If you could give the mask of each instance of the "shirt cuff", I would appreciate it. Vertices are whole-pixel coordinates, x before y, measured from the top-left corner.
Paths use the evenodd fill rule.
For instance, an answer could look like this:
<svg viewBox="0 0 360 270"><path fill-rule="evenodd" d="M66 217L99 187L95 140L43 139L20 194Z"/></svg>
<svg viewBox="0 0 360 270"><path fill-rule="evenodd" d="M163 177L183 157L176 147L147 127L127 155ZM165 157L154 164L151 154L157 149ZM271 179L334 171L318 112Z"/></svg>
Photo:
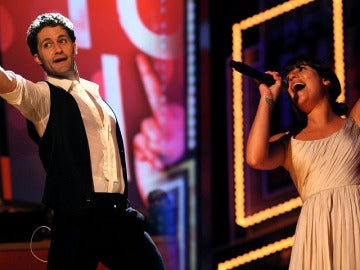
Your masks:
<svg viewBox="0 0 360 270"><path fill-rule="evenodd" d="M0 94L0 97L7 101L10 104L17 104L19 101L21 97L20 98L21 90L21 85L19 82L19 78L14 72L10 71L5 71L12 76L16 77L17 84L15 89L12 91L8 93Z"/></svg>

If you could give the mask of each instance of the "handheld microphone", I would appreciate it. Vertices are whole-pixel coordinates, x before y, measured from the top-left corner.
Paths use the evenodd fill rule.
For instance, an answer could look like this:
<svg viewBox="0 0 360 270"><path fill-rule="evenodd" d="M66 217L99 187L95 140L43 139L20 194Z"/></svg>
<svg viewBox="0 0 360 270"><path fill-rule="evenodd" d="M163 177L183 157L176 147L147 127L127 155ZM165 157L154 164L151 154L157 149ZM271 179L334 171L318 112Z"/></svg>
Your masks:
<svg viewBox="0 0 360 270"><path fill-rule="evenodd" d="M237 71L252 78L256 80L260 83L263 83L269 86L273 85L275 83L275 79L269 74L260 71L255 69L252 67L242 62L231 60L229 65Z"/></svg>

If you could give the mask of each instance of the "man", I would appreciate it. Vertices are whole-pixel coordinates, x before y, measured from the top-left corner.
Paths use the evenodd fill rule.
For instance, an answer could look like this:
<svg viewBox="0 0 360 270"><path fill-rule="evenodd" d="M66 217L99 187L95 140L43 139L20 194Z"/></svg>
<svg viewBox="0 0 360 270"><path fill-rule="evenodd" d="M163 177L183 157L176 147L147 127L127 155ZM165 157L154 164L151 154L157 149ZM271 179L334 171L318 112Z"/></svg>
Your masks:
<svg viewBox="0 0 360 270"><path fill-rule="evenodd" d="M99 95L98 85L80 78L75 61L77 50L73 25L69 19L58 13L47 13L38 16L30 26L27 33L27 42L35 62L43 68L47 75L46 81L34 83L11 71L6 71L0 67L0 96L20 111L26 117L30 136L39 146L39 154L46 173L46 179L43 197L43 203L52 209L54 214L51 229L51 243L48 256L48 269L96 269L99 262L112 269L165 269L160 253L146 231L144 217L138 212L129 206L123 141L117 121L112 111Z"/></svg>

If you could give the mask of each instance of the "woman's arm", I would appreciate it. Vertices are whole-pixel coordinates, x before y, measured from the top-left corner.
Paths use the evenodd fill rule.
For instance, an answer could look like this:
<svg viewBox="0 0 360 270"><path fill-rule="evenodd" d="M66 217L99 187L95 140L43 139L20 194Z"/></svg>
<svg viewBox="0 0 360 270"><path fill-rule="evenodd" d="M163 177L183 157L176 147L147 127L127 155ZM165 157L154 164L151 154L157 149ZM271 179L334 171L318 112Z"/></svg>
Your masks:
<svg viewBox="0 0 360 270"><path fill-rule="evenodd" d="M357 123L359 127L360 125L360 98L355 104L351 110L349 116L354 119L356 123Z"/></svg>
<svg viewBox="0 0 360 270"><path fill-rule="evenodd" d="M252 125L250 131L246 147L246 162L252 167L258 169L273 169L285 164L286 149L286 145L284 142L284 138L279 134L277 139L276 137L270 138L270 128L271 116L274 104L280 93L281 89L281 79L277 73L269 73L273 75L276 83L270 87L263 84L259 85L260 96L261 96L256 114Z"/></svg>

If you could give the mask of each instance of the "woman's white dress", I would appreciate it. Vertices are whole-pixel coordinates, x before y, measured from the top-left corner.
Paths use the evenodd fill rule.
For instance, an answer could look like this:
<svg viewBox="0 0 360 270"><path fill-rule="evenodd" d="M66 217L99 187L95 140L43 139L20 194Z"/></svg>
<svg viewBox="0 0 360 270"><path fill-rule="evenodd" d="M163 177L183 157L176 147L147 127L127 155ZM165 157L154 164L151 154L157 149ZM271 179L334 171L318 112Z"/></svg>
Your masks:
<svg viewBox="0 0 360 270"><path fill-rule="evenodd" d="M291 157L290 174L302 199L303 204L296 228L295 241L293 246L289 269L322 270L334 269L339 270L360 270L360 127L349 117L341 129L328 137L319 140L303 141L291 138L290 146L288 150Z"/></svg>

